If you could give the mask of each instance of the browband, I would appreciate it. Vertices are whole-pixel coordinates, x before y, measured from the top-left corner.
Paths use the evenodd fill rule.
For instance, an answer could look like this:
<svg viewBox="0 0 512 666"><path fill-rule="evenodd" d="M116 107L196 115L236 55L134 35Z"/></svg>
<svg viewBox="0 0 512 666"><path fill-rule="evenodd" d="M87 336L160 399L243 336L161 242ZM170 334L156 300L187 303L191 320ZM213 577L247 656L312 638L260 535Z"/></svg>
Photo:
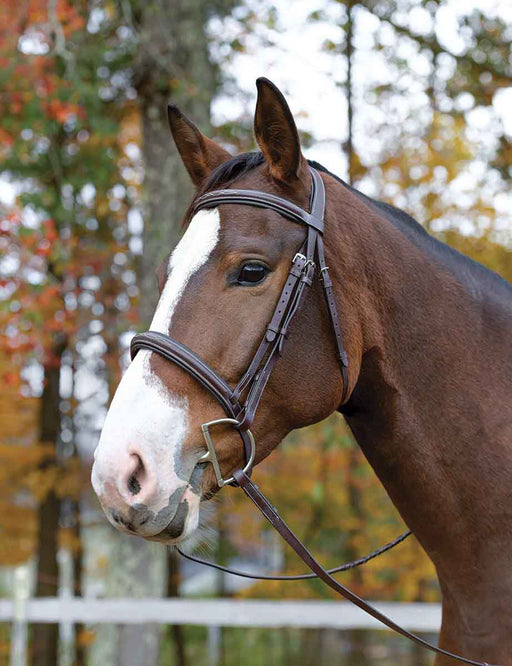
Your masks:
<svg viewBox="0 0 512 666"><path fill-rule="evenodd" d="M220 204L244 204L273 210L292 221L315 229L318 233L324 234L325 189L323 181L317 171L310 167L312 179L310 201L311 211L307 212L292 202L275 195L255 190L241 189L222 189L209 192L198 198L193 207L193 214L204 208L216 207Z"/></svg>

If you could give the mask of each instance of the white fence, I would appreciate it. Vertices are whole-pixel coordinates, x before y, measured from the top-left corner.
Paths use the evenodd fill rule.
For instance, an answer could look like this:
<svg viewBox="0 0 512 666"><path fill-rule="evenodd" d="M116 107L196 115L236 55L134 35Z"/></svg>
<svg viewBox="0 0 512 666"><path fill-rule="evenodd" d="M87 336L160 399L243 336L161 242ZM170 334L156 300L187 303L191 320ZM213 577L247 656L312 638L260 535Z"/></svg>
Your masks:
<svg viewBox="0 0 512 666"><path fill-rule="evenodd" d="M73 623L95 624L100 623L129 624L144 624L148 623L214 626L250 627L285 627L356 629L386 629L383 625L348 602L324 601L279 601L222 599L210 600L135 598L98 599L84 598L50 598L27 599L21 603L6 599L0 599L0 622ZM375 607L409 630L423 632L437 632L440 626L441 616L440 604L431 603L389 603L375 603Z"/></svg>
<svg viewBox="0 0 512 666"><path fill-rule="evenodd" d="M23 594L14 600L0 599L0 622L13 622L11 641L11 666L27 666L27 627L29 623L58 623L67 635L71 631L74 623L88 624L109 623L124 625L129 624L174 624L207 626L212 637L220 626L233 627L281 627L359 629L387 629L383 625L349 602L323 601L285 601L218 599L214 600L186 599L127 598L105 599L58 597L32 599ZM377 608L408 630L416 632L438 632L441 620L441 609L439 604L418 603L390 603L374 603Z"/></svg>

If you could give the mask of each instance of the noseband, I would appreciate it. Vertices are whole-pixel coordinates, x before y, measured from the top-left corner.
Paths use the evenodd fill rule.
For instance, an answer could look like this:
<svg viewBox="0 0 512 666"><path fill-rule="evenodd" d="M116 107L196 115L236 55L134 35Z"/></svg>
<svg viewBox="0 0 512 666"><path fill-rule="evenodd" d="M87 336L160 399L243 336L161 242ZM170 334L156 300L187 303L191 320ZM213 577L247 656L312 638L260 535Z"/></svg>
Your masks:
<svg viewBox="0 0 512 666"><path fill-rule="evenodd" d="M330 276L324 253L323 240L325 205L325 186L318 172L310 166L311 180L310 212L306 211L286 199L262 191L239 189L226 189L209 192L198 198L193 208L193 213L222 204L234 204L247 205L274 210L287 219L307 227L306 239L292 261L289 273L272 316L258 347L245 373L233 389L202 359L186 346L159 332L150 331L137 335L132 339L130 351L132 360L140 349L144 349L154 352L179 366L198 381L220 404L227 416L200 425L208 450L197 463L211 462L219 487L230 485L240 486L269 522L314 573L300 576L252 576L185 555L190 559L243 577L279 580L318 577L338 593L391 629L423 647L461 662L475 666L490 666L485 662L480 662L461 657L431 644L406 630L338 582L331 574L363 563L401 542L410 532L404 534L369 556L329 571L323 568L282 519L276 510L250 478L255 456L255 441L250 429L263 393L275 365L281 355L292 319L301 307L307 288L311 286L317 266L319 271L336 345L336 354L343 381L341 405L346 402L348 395L348 363ZM245 465L225 480L222 475L210 429L220 424L233 426L241 437L244 449Z"/></svg>

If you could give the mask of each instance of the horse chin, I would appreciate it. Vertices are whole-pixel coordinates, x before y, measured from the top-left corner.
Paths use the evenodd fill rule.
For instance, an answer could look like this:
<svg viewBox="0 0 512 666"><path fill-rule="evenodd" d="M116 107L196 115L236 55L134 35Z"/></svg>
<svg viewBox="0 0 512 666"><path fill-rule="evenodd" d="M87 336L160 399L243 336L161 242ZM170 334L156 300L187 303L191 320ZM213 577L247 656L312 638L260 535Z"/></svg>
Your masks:
<svg viewBox="0 0 512 666"><path fill-rule="evenodd" d="M174 516L167 526L160 532L153 536L145 536L147 540L163 543L166 545L176 545L181 544L189 539L195 532L198 526L199 522L200 496L189 487L185 492L183 497Z"/></svg>

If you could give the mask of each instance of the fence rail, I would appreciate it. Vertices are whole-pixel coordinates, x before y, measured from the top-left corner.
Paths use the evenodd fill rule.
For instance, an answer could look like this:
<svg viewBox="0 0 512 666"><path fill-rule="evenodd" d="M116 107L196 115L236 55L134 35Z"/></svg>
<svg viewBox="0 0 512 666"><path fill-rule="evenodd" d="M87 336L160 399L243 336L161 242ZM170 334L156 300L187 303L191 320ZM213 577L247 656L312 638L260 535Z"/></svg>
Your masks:
<svg viewBox="0 0 512 666"><path fill-rule="evenodd" d="M322 601L280 601L221 599L213 600L130 598L102 599L80 598L51 598L26 599L21 609L20 603L5 599L0 600L0 621L5 622L19 621L45 623L85 623L144 624L148 623L240 627L288 627L354 629L385 629L384 626L348 602ZM423 632L437 632L440 626L441 616L440 604L431 603L410 603L388 602L374 605L408 630Z"/></svg>

